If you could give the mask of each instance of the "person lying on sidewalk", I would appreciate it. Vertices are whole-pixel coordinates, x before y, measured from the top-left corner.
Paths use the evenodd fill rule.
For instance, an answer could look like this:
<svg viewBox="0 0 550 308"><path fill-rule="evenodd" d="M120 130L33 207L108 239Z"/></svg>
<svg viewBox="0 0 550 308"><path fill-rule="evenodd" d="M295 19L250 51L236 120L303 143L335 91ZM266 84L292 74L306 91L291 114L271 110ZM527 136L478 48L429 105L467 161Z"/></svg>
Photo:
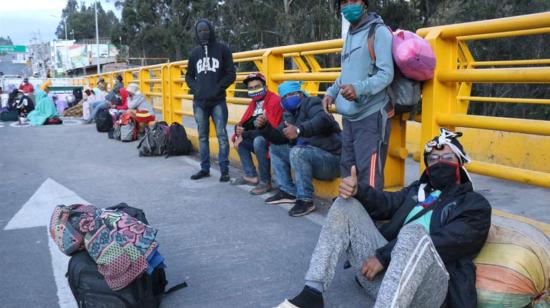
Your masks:
<svg viewBox="0 0 550 308"><path fill-rule="evenodd" d="M269 152L276 182L279 190L276 194L266 199L266 204L290 203L295 205L289 212L290 216L296 217L306 215L316 209L313 200L313 178L320 180L333 180L339 176L339 169L341 146L340 134L341 130L334 118L323 110L320 98L308 96L306 92L301 89L301 83L296 81L287 81L279 85L278 91L285 111L283 115L283 122L276 128L270 125L265 116L259 116L256 120L256 127L260 128L262 136L271 143ZM293 180L291 173L291 169L295 175Z"/></svg>
<svg viewBox="0 0 550 308"><path fill-rule="evenodd" d="M277 127L281 124L283 109L280 103L280 97L267 89L265 77L260 73L252 73L246 77L243 83L247 84L248 96L252 99L242 118L235 127L235 133L231 138L234 148L237 149L245 174L231 183L234 185L253 185L256 187L249 192L254 195L259 195L267 193L272 190L271 179L270 159L268 154L269 148L269 144L254 125L255 121L259 116L264 115L272 127ZM253 152L258 160L259 177L253 162L252 157Z"/></svg>
<svg viewBox="0 0 550 308"><path fill-rule="evenodd" d="M340 196L333 204L329 211L305 277L305 287L297 296L282 303L279 308L303 307L324 307L323 295L334 276L339 256L345 252L356 273L356 281L375 302L374 307L380 308L393 307L476 307L477 303L475 266L473 260L486 241L491 222L491 206L483 196L473 190L471 180L463 164L470 161L458 139L463 134L441 129L440 134L426 144L423 157L426 168L419 180L397 192L383 192L370 187L358 191L358 176L354 165L349 177L344 178L340 186ZM390 220L379 228L374 224L375 220Z"/></svg>

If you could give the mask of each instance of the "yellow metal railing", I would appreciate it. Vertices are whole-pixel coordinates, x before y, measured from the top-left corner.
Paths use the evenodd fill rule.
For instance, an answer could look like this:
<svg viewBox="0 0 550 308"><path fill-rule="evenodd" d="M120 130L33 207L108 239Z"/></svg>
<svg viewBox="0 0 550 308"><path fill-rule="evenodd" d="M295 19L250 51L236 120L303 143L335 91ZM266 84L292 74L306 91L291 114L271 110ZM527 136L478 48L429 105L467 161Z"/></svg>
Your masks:
<svg viewBox="0 0 550 308"><path fill-rule="evenodd" d="M339 74L340 67L322 67L317 57L331 54L340 53L342 46L342 39L326 41L233 53L234 63L246 63L253 64L257 71L261 71L266 77L267 85L271 90L276 91L278 84L286 80L304 80L304 88L312 95L324 94L319 88L321 83L333 83ZM87 76L90 85L94 86L99 78L104 78L108 83L112 82L117 74L123 75L124 83L138 82L142 92L149 101L153 101L155 110L162 113L163 119L168 122L183 122L183 117L192 117L192 97L185 82L185 75L187 67L187 61L174 62L95 75ZM406 121L396 118L393 123L389 154L386 164L386 187L398 187L404 185L404 161L408 154L405 144ZM235 83L227 89L227 100L230 115L229 124L236 124L250 100L241 95L246 90L238 87L249 72L242 71L237 73L237 78ZM292 63L292 67L285 67L285 58L287 63Z"/></svg>
<svg viewBox="0 0 550 308"><path fill-rule="evenodd" d="M437 65L434 80L424 83L420 137L415 142L417 148L437 133L440 126L452 128L461 127L550 136L550 122L543 121L467 115L469 101L507 103L550 104L549 99L519 98L504 98L471 96L472 83L550 83L550 59L499 61L476 61L468 48L467 41L544 34L550 33L550 12L532 15L421 29L416 32L427 39L433 47L437 57ZM234 53L234 62L251 64L266 76L268 88L275 90L280 82L287 80L303 80L305 89L312 95L321 95L320 84L333 82L339 75L340 67L322 67L317 57L341 53L342 39L317 42ZM123 74L125 84L138 81L142 92L154 105L155 110L162 113L164 121L182 122L184 117L192 117L192 97L184 79L188 61L174 62L88 76L88 83L93 86L101 76L110 84L117 74ZM404 185L404 160L409 154L405 146L407 123L401 116L392 119L392 130L389 153L386 165L386 187L395 187ZM521 182L550 187L550 173L527 170L521 168L479 161L474 161L468 168L473 172ZM242 81L249 72L242 71L237 73L237 82L227 89L227 98L230 117L229 123L233 124L240 118L249 99L243 97ZM285 58L287 63L293 63L291 67L285 66ZM501 153L490 153L497 156Z"/></svg>
<svg viewBox="0 0 550 308"><path fill-rule="evenodd" d="M501 61L476 61L469 49L467 41L497 39L550 33L550 12L537 14L420 29L416 32L429 41L436 54L437 65L434 79L424 84L423 95L421 139L419 144L423 144L433 136L441 126L452 128L461 127L545 136L550 136L550 121L467 115L469 102L482 102L532 104L550 104L550 99L518 98L486 97L471 96L472 83L512 83L516 84L539 83L550 83L550 59L536 59ZM474 161L467 169L477 173L546 187L550 187L550 173L478 161Z"/></svg>

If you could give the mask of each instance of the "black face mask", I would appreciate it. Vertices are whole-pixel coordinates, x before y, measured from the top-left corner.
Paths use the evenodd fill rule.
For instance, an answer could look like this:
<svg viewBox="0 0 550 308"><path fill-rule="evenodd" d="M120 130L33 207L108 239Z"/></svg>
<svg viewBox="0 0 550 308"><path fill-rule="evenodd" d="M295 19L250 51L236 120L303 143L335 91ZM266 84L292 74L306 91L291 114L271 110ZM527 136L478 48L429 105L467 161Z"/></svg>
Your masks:
<svg viewBox="0 0 550 308"><path fill-rule="evenodd" d="M205 23L199 23L197 26L198 37L201 44L202 45L206 45L209 43L210 37L210 30L207 24ZM209 31L204 31L204 30L208 30Z"/></svg>
<svg viewBox="0 0 550 308"><path fill-rule="evenodd" d="M442 190L452 185L457 183L460 179L460 168L459 164L453 163L443 162L439 162L431 166L429 166L427 171L429 180L432 187L439 190Z"/></svg>

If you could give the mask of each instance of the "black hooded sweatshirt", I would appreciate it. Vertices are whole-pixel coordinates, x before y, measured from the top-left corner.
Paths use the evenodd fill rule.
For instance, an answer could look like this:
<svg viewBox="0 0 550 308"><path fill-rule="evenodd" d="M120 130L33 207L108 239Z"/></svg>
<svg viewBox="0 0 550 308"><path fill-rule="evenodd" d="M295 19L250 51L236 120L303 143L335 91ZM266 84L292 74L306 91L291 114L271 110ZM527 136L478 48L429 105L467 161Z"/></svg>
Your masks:
<svg viewBox="0 0 550 308"><path fill-rule="evenodd" d="M491 207L488 201L480 194L473 191L472 183L461 168L461 184L453 185L444 190L434 206L430 224L430 237L450 276L447 298L443 307L450 308L477 308L476 277L475 267L473 260L486 242L491 223ZM417 203L417 194L421 184L430 182L425 171L419 180L397 192L382 192L369 187L359 192L356 197L374 220L390 220L379 228L379 232L390 242L376 250L376 256L386 269L391 261L392 250L397 241L399 233L404 224L406 217Z"/></svg>
<svg viewBox="0 0 550 308"><path fill-rule="evenodd" d="M225 90L236 80L236 71L234 65L231 51L227 45L217 42L215 36L214 29L211 23L205 19L200 19L195 26L196 38L200 45L193 49L189 58L186 76L186 82L191 91L194 96L194 102L198 104L202 107L211 107L225 100L226 95ZM210 30L210 35L208 45L201 45L197 29L197 25L202 22L206 23Z"/></svg>

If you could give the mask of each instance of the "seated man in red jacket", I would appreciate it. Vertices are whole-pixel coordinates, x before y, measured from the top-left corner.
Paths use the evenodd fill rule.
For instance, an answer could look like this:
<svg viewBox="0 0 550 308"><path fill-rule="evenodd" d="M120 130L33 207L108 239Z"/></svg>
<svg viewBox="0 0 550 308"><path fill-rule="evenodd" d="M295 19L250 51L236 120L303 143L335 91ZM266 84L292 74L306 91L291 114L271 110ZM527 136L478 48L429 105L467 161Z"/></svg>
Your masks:
<svg viewBox="0 0 550 308"><path fill-rule="evenodd" d="M475 308L477 304L476 285L476 273L473 260L485 243L491 223L491 206L483 196L473 190L470 178L463 164L470 161L458 139L463 134L441 129L440 134L426 144L424 155L425 170L419 180L397 192L382 192L369 186L358 190L356 166L351 167L351 175L343 179L340 188L340 197L331 206L317 244L312 256L302 292L295 297L282 303L278 308L320 308L324 306L323 295L335 274L340 255L345 253L356 272L356 281L375 302L374 308L399 307L426 307ZM378 227L374 224L374 220L390 221Z"/></svg>
<svg viewBox="0 0 550 308"><path fill-rule="evenodd" d="M250 191L252 194L257 195L263 194L268 192L272 189L271 182L270 161L268 155L268 142L260 133L254 125L255 121L258 117L265 117L270 124L274 127L278 127L281 121L283 112L280 102L280 97L266 88L266 81L264 76L260 73L251 73L243 82L247 85L248 91L248 95L252 100L242 118L235 128L235 133L232 138L233 143L238 152L243 168L245 172L245 176L235 180L233 185L255 185L256 187ZM256 154L259 170L259 178L252 159L252 153Z"/></svg>

